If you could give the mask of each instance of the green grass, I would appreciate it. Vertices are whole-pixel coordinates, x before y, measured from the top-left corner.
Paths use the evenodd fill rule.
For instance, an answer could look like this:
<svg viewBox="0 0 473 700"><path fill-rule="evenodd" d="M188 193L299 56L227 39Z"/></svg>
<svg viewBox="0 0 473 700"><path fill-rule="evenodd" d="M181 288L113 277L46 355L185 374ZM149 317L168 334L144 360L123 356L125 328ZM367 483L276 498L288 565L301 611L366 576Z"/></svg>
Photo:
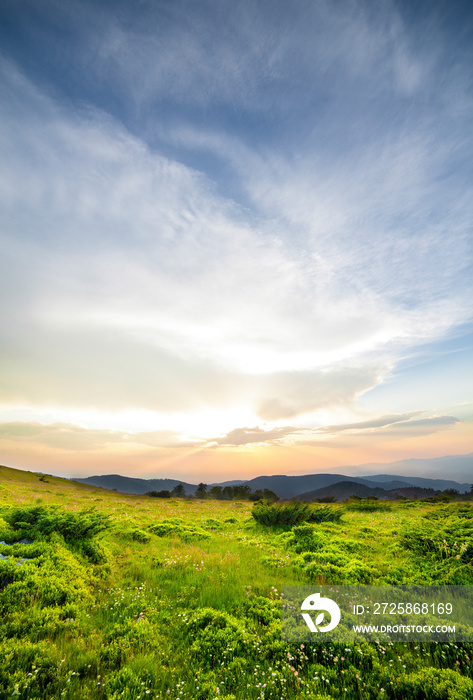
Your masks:
<svg viewBox="0 0 473 700"><path fill-rule="evenodd" d="M174 700L234 700L414 698L420 700L473 699L472 645L434 644L362 644L347 648L331 644L310 647L280 642L280 586L313 583L363 583L376 584L449 583L473 585L473 514L471 504L398 503L373 511L324 505L314 522L290 523L268 511L262 518L275 523L266 526L251 516L253 503L150 498L116 493L51 477L0 467L0 539L10 544L27 537L33 544L0 545L0 585L0 698L99 700L159 698Z"/></svg>

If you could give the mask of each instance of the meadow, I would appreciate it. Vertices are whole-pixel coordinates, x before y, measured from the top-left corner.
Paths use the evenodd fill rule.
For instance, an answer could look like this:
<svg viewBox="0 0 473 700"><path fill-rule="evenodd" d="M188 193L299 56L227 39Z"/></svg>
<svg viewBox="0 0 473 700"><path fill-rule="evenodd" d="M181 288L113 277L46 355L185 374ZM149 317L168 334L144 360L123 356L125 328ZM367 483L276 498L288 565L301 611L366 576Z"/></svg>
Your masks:
<svg viewBox="0 0 473 700"><path fill-rule="evenodd" d="M350 647L331 644L298 645L281 642L280 623L281 585L325 583L404 584L408 583L473 585L473 507L471 502L431 503L417 501L311 505L294 520L274 517L270 504L185 498L163 499L117 493L56 478L0 467L0 546L0 698L94 700L283 700L358 699L471 700L473 696L473 645L361 642Z"/></svg>

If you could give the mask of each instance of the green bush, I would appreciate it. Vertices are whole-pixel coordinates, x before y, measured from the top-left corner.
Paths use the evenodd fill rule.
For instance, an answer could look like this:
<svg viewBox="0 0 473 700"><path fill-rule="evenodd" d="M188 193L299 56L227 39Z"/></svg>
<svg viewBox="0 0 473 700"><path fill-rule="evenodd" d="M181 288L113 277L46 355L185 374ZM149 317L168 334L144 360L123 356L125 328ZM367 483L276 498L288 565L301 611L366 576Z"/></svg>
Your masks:
<svg viewBox="0 0 473 700"><path fill-rule="evenodd" d="M346 508L351 511L371 512L384 511L390 511L391 507L388 503L381 501L373 499L360 500L350 499L346 504Z"/></svg>
<svg viewBox="0 0 473 700"><path fill-rule="evenodd" d="M340 549L336 547L332 547L328 546L328 547L321 550L317 552L312 552L312 561L317 561L323 564L329 563L341 567L346 565L350 563L351 559L347 554L343 553Z"/></svg>
<svg viewBox="0 0 473 700"><path fill-rule="evenodd" d="M252 515L255 520L260 523L267 526L282 525L295 525L304 522L312 523L331 522L339 522L342 512L340 508L327 505L312 505L308 503L297 501L291 501L279 503L275 503L271 501L257 501L252 508Z"/></svg>
<svg viewBox="0 0 473 700"><path fill-rule="evenodd" d="M221 521L220 521L215 518L207 518L207 519L201 522L201 525L204 529L212 531L217 530L221 530L222 526L222 525Z"/></svg>
<svg viewBox="0 0 473 700"><path fill-rule="evenodd" d="M337 565L329 563L311 562L305 567L305 575L310 583L317 581L324 583L341 583L341 578L340 569Z"/></svg>
<svg viewBox="0 0 473 700"><path fill-rule="evenodd" d="M254 504L251 513L254 519L258 522L266 526L281 525L294 525L308 520L310 513L310 505L306 503L296 502L290 502L276 503L269 501L259 501Z"/></svg>
<svg viewBox="0 0 473 700"><path fill-rule="evenodd" d="M431 513L424 515L420 523L415 527L410 526L402 531L400 538L401 544L407 549L419 555L438 561L453 559L466 563L473 561L473 514L470 506L461 506L456 508L438 508Z"/></svg>
<svg viewBox="0 0 473 700"><path fill-rule="evenodd" d="M413 700L471 700L473 697L473 681L468 678L460 676L457 672L449 669L425 668L407 676L398 677L395 688L398 694L394 697L404 697Z"/></svg>
<svg viewBox="0 0 473 700"><path fill-rule="evenodd" d="M95 539L85 539L78 548L80 552L94 564L99 565L104 564L109 561L110 556L109 552L103 544Z"/></svg>
<svg viewBox="0 0 473 700"><path fill-rule="evenodd" d="M341 507L329 505L311 505L310 515L307 521L313 523L330 522L339 522L343 513L343 509Z"/></svg>
<svg viewBox="0 0 473 700"><path fill-rule="evenodd" d="M23 699L34 698L50 697L49 693L53 694L58 682L56 667L57 661L52 654L49 645L45 642L33 643L27 639L9 639L0 641L0 657L2 661L0 665L0 698L19 697Z"/></svg>
<svg viewBox="0 0 473 700"><path fill-rule="evenodd" d="M138 528L129 529L119 530L119 535L126 540L136 542L144 543L148 543L151 539L150 534L143 530Z"/></svg>
<svg viewBox="0 0 473 700"><path fill-rule="evenodd" d="M9 543L15 541L15 533L6 521L0 516L0 542L3 541Z"/></svg>
<svg viewBox="0 0 473 700"><path fill-rule="evenodd" d="M17 565L12 558L6 561L0 561L0 609L3 604L6 611L10 612L21 606L31 604L33 600L42 606L56 606L79 601L91 601L90 585L93 579L92 575L85 565L70 551L65 547L58 544L50 545L49 551L45 554Z"/></svg>
<svg viewBox="0 0 473 700"><path fill-rule="evenodd" d="M3 516L11 528L19 532L22 537L34 538L40 536L49 536L53 533L58 533L68 542L92 538L109 527L109 518L104 514L91 509L79 511L71 511L55 506L46 506L38 505L12 509Z"/></svg>
<svg viewBox="0 0 473 700"><path fill-rule="evenodd" d="M48 553L49 551L48 544L45 542L38 541L28 544L17 542L10 545L3 544L5 545L0 544L0 554L8 557L12 557L15 559L32 559Z"/></svg>
<svg viewBox="0 0 473 700"><path fill-rule="evenodd" d="M216 664L227 663L236 656L244 654L246 646L249 641L249 635L245 631L242 621L225 612L208 608L200 609L191 616L188 622L188 635L192 641L190 649L191 653L204 667L211 668Z"/></svg>
<svg viewBox="0 0 473 700"><path fill-rule="evenodd" d="M245 602L243 607L245 616L254 620L258 624L265 626L267 626L275 622L280 622L280 611L278 601L268 599L261 596L253 596Z"/></svg>
<svg viewBox="0 0 473 700"><path fill-rule="evenodd" d="M282 533L278 538L279 542L286 548L289 548L298 553L309 551L316 551L323 546L325 538L323 533L313 525L309 524L303 524L292 527L291 532Z"/></svg>
<svg viewBox="0 0 473 700"><path fill-rule="evenodd" d="M166 519L149 527L152 533L160 537L178 537L187 543L201 539L210 539L211 535L203 529L191 524L185 523L181 518L174 518Z"/></svg>
<svg viewBox="0 0 473 700"><path fill-rule="evenodd" d="M138 675L132 668L126 666L110 676L105 685L105 696L106 700L134 700L141 697L147 698L154 690L155 680L153 674L147 673Z"/></svg>

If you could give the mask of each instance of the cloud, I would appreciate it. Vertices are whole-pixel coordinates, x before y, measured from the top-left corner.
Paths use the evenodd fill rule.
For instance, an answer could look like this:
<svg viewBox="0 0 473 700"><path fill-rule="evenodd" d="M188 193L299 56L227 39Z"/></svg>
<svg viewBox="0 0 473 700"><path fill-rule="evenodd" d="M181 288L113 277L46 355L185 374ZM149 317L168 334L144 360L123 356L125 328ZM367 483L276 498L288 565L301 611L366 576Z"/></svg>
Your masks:
<svg viewBox="0 0 473 700"><path fill-rule="evenodd" d="M31 423L9 422L0 425L0 437L4 440L20 443L31 443L59 449L78 451L99 449L108 444L117 442L117 435L111 431L101 430L87 430L78 426L62 423L58 423L51 425L46 425L39 423Z"/></svg>
<svg viewBox="0 0 473 700"><path fill-rule="evenodd" d="M451 428L456 424L463 421L453 416L446 415L423 419L397 423L387 427L386 434L393 433L400 437L401 435L407 437L422 436L427 435Z"/></svg>
<svg viewBox="0 0 473 700"><path fill-rule="evenodd" d="M241 400L256 404L261 417L288 417L350 396L377 381L374 371L361 368L334 371L283 372L277 370L319 366L356 354L379 333L375 308L371 318L355 310L354 300L311 305L312 283L300 261L287 246L249 226L238 207L212 194L209 183L199 174L151 152L109 118L95 111L72 115L54 105L8 64L4 64L4 79L15 107L15 118L3 117L4 142L15 154L15 168L4 169L1 179L8 222L4 243L4 289L11 302L4 308L5 320L4 396L7 401L103 407L140 405L155 410L177 411ZM28 193L26 206L19 207L19 192Z"/></svg>
<svg viewBox="0 0 473 700"><path fill-rule="evenodd" d="M1 117L2 275L2 391L6 404L106 409L139 408L178 414L245 406L256 421L287 421L332 407L351 409L360 396L382 383L412 346L445 336L472 316L470 224L473 200L469 173L471 100L465 90L466 62L448 72L438 26L418 42L394 5L385 2L373 14L364 3L352 3L341 16L331 2L284 4L236 2L222 10L213 3L177 3L169 16L152 4L131 15L125 3L115 15L93 4L69 2L60 20L75 30L58 38L66 66L74 67L75 78L66 86L47 65L49 48L44 46L42 79L34 80L9 58L1 62L4 99ZM414 421L398 418L385 428L414 430ZM383 428L383 417L377 425L359 424L359 430Z"/></svg>
<svg viewBox="0 0 473 700"><path fill-rule="evenodd" d="M210 442L218 445L227 446L231 445L235 446L240 445L245 445L254 443L263 444L273 444L285 439L302 431L294 427L281 427L265 430L257 427L251 428L238 428L234 429L221 438L215 438Z"/></svg>
<svg viewBox="0 0 473 700"><path fill-rule="evenodd" d="M43 446L54 449L70 451L99 451L111 446L120 446L126 449L136 450L137 447L146 447L168 449L177 449L195 447L201 442L189 440L182 440L172 431L167 430L136 433L130 433L123 431L101 430L87 429L77 425L63 423L45 424L37 422L8 422L0 424L0 439L4 441L13 442L20 444L24 443Z"/></svg>
<svg viewBox="0 0 473 700"><path fill-rule="evenodd" d="M435 435L454 428L464 422L459 418L449 415L434 416L418 420L414 417L426 411L420 411L405 415L391 416L385 416L367 421L321 427L308 430L302 433L295 439L294 444L300 447L308 447L322 449L328 448L332 453L347 451L346 460L353 460L350 454L360 450L376 451L380 449L385 455L380 461L385 461L391 459L394 453L398 455L409 454L418 439L431 435ZM440 443L442 451L452 449L445 445L445 441ZM366 461L366 454L360 458ZM373 457L368 457L369 462Z"/></svg>
<svg viewBox="0 0 473 700"><path fill-rule="evenodd" d="M327 408L351 404L356 397L367 391L381 381L384 368L374 365L367 364L365 366L343 367L337 367L310 372L285 372L271 375L262 378L261 383L265 396L257 402L256 412L261 419L271 421L289 418Z"/></svg>
<svg viewBox="0 0 473 700"><path fill-rule="evenodd" d="M338 433L348 431L361 431L375 429L387 426L392 426L398 423L406 424L406 422L415 416L422 414L424 411L417 411L406 414L387 415L365 421L345 424L326 426L317 429L317 432L326 433Z"/></svg>
<svg viewBox="0 0 473 700"><path fill-rule="evenodd" d="M411 413L380 417L367 421L320 427L311 432L314 436L319 434L337 436L341 434L347 434L356 439L364 439L375 440L394 437L401 438L420 437L451 428L456 424L463 422L459 418L448 415L435 416L420 419L414 418L426 411L416 411Z"/></svg>
<svg viewBox="0 0 473 700"><path fill-rule="evenodd" d="M452 416L438 416L422 419L414 419L423 411L417 411L409 414L386 416L366 421L342 425L327 426L316 429L312 429L289 426L283 426L270 429L264 429L257 426L252 428L245 427L233 429L223 436L209 441L210 446L234 446L252 444L286 444L288 440L295 445L330 445L330 441L320 440L319 436L329 434L333 436L349 432L351 436L359 438L368 437L375 439L382 437L390 438L393 434L398 436L411 437L429 435L452 427L461 420Z"/></svg>

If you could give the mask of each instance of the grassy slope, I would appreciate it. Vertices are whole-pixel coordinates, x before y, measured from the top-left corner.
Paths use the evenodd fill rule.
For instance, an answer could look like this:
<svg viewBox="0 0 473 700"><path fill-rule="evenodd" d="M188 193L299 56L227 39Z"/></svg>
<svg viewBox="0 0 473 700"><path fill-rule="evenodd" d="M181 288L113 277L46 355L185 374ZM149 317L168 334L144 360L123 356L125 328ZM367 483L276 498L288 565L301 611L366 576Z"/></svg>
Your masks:
<svg viewBox="0 0 473 700"><path fill-rule="evenodd" d="M277 698L472 698L471 647L450 645L391 645L386 649L365 643L348 650L329 645L303 649L280 642L279 595L281 585L314 582L373 583L473 583L471 561L463 551L459 559L453 541L444 549L442 530L445 522L456 528L455 506L433 506L419 503L375 512L345 512L340 523L323 523L314 527L324 543L300 559L308 544L253 522L250 503L164 499L121 494L52 477L0 467L0 516L7 518L12 506L59 506L59 510L78 511L92 507L110 517L111 526L90 549L56 534L36 537L33 545L0 546L0 553L19 558L35 556L18 566L12 558L0 562L0 654L4 660L0 668L0 697L97 699L166 698L183 700ZM28 530L13 530L0 518L0 540L15 541L28 534ZM430 550L424 548L424 538L414 536L419 526L428 536ZM151 529L164 521L167 532L155 534ZM423 515L439 512L440 521L426 521ZM403 544L402 533L412 538Z"/></svg>

